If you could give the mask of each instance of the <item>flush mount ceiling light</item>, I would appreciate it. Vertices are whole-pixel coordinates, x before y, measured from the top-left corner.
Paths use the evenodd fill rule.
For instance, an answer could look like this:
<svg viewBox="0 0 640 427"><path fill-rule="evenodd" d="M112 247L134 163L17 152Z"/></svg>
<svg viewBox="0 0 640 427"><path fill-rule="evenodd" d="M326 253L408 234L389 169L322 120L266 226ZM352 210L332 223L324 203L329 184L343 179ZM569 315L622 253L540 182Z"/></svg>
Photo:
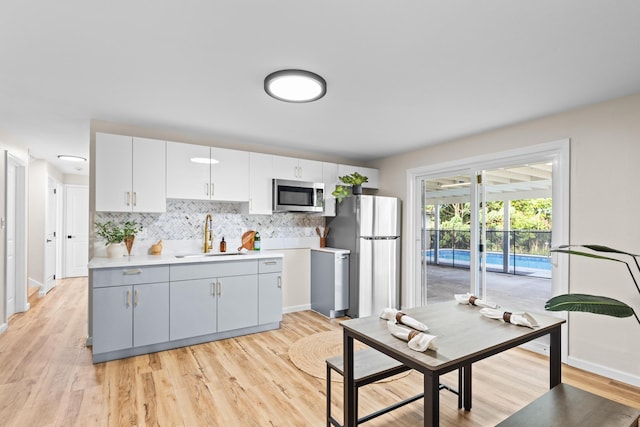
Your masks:
<svg viewBox="0 0 640 427"><path fill-rule="evenodd" d="M264 85L265 91L271 96L276 99L287 102L299 103L310 102L320 99L326 94L326 82L323 78L316 74L308 71L300 70L282 70L270 74L265 78Z"/></svg>
<svg viewBox="0 0 640 427"><path fill-rule="evenodd" d="M86 162L86 158L78 156L72 155L58 155L57 157L61 160L73 162Z"/></svg>

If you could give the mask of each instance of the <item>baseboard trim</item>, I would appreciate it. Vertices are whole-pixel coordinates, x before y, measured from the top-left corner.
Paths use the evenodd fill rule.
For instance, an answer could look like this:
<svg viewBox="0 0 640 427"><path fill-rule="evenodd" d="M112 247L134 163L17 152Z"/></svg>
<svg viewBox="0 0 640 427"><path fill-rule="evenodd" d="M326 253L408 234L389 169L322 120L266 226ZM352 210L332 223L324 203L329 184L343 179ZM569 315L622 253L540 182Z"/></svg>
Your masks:
<svg viewBox="0 0 640 427"><path fill-rule="evenodd" d="M285 307L283 309L283 313L291 313L295 312L306 311L311 309L311 305L310 304L306 304L304 305L293 306Z"/></svg>
<svg viewBox="0 0 640 427"><path fill-rule="evenodd" d="M569 356L567 361L568 365L593 373L609 378L631 385L636 387L640 387L640 376L633 375L628 373L604 366L577 358Z"/></svg>

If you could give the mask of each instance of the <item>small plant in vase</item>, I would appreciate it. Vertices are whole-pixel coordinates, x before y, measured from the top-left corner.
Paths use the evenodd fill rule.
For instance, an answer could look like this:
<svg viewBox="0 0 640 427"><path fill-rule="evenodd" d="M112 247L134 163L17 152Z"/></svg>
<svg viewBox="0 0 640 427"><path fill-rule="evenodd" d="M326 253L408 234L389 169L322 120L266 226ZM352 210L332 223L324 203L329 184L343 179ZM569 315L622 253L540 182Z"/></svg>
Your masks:
<svg viewBox="0 0 640 427"><path fill-rule="evenodd" d="M332 194L340 203L344 198L349 196L348 186L352 188L351 194L362 194L362 184L368 182L368 177L362 175L357 172L352 173L352 174L339 177L339 180L345 185L338 184Z"/></svg>
<svg viewBox="0 0 640 427"><path fill-rule="evenodd" d="M104 223L96 222L96 235L100 237L104 240L107 247L107 253L109 257L118 257L123 255L122 243L124 242L126 246L129 256L136 234L141 231L143 227L134 221L126 221L122 226L112 221L108 221Z"/></svg>

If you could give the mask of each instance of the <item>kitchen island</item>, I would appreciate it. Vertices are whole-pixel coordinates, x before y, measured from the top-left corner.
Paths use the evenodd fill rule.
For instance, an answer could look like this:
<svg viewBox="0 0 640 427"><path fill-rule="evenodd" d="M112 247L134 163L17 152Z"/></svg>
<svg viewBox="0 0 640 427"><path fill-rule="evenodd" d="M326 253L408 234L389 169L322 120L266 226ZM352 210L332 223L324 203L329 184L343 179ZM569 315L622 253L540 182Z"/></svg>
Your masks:
<svg viewBox="0 0 640 427"><path fill-rule="evenodd" d="M117 258L93 258L89 264L89 336L86 343L93 346L93 359L95 363L280 328L282 313L282 255L277 253L246 252L242 254L145 255Z"/></svg>

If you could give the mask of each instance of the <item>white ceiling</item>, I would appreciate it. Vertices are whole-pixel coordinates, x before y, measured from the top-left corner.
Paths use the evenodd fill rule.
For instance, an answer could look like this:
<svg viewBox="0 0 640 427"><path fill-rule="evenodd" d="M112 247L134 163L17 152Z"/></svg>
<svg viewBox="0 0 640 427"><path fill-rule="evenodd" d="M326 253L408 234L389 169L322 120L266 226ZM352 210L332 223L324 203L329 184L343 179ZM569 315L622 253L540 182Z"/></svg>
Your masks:
<svg viewBox="0 0 640 427"><path fill-rule="evenodd" d="M436 1L328 0L318 1L282 0L126 0L97 1L87 0L2 0L0 7L0 129L30 148L33 157L46 159L66 173L86 173L56 160L57 153L88 156L89 122L91 118L120 123L250 142L344 157L364 161L634 93L640 93L640 1L636 0L484 0ZM271 72L288 68L306 69L322 75L328 83L328 95L312 104L282 103L264 94L263 78Z"/></svg>

